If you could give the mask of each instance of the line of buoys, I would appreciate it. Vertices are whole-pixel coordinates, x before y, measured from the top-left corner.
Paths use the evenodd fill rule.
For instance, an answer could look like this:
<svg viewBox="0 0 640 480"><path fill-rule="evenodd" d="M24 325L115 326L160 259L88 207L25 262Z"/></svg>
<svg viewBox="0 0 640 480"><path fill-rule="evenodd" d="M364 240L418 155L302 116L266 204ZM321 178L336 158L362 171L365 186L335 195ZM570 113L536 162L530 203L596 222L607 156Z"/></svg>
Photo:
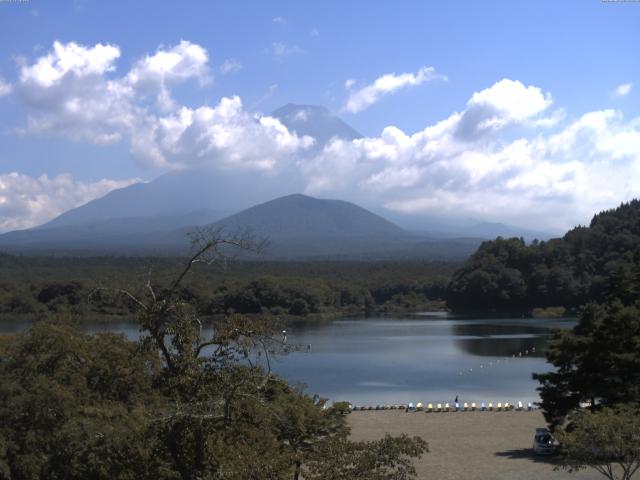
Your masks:
<svg viewBox="0 0 640 480"><path fill-rule="evenodd" d="M532 346L531 349L525 349L521 351L516 354L512 354L510 358L505 356L502 363L506 363L512 359L520 358L525 357L536 352L536 348ZM471 367L467 369L463 369L459 370L458 375L460 376L473 373L474 369ZM484 370L487 368L490 368L494 366L494 362L490 361L487 365L483 364L479 364L479 369ZM496 366L501 363L501 359L496 359L495 364Z"/></svg>
<svg viewBox="0 0 640 480"><path fill-rule="evenodd" d="M388 404L366 405L355 405L349 404L349 411L387 410L404 410L408 412L412 412L423 411L427 413L456 412L461 411L465 412L474 411L492 411L533 411L534 407L532 403L528 401L526 408L520 400L516 405L505 402L506 403L499 402L496 404L490 402L486 405L483 401L479 406L474 402L464 402L461 407L457 402L452 406L448 403L443 404L441 403L434 404L429 402L426 406L420 401L414 405L411 401L407 404Z"/></svg>

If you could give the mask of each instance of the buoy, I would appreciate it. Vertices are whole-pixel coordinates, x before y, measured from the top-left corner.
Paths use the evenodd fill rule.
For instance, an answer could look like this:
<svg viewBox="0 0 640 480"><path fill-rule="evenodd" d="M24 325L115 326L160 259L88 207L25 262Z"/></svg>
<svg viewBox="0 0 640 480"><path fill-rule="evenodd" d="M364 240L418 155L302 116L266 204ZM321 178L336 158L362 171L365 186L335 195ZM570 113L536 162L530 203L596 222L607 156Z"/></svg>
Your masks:
<svg viewBox="0 0 640 480"><path fill-rule="evenodd" d="M474 411L476 410L476 403L474 402L472 403L471 404L471 410Z"/></svg>

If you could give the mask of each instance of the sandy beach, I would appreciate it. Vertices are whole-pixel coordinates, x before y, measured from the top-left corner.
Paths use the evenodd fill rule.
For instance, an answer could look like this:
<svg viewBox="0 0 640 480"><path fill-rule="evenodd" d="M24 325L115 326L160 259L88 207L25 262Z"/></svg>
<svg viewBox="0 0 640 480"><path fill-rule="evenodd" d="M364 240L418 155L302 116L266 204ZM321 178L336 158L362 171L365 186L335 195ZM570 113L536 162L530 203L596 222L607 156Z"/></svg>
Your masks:
<svg viewBox="0 0 640 480"><path fill-rule="evenodd" d="M374 440L387 434L398 435L403 433L420 436L429 443L429 452L416 462L418 478L445 480L451 479L490 480L515 479L524 480L559 480L564 479L587 480L605 478L593 470L584 470L576 474L553 470L554 464L553 458L534 455L531 448L535 428L547 426L540 411L526 412L486 412L426 413L422 412L406 413L401 410L352 412L349 416L353 440Z"/></svg>

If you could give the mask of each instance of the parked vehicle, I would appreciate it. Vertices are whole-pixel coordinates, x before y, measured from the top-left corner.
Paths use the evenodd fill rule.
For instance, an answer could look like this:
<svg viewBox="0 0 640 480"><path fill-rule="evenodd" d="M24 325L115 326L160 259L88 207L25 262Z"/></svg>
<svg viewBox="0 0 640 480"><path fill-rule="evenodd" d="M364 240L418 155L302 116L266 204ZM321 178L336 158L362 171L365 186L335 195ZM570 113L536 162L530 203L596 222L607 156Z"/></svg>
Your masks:
<svg viewBox="0 0 640 480"><path fill-rule="evenodd" d="M533 450L535 454L540 455L549 455L555 453L557 449L557 443L547 428L536 428L533 443Z"/></svg>

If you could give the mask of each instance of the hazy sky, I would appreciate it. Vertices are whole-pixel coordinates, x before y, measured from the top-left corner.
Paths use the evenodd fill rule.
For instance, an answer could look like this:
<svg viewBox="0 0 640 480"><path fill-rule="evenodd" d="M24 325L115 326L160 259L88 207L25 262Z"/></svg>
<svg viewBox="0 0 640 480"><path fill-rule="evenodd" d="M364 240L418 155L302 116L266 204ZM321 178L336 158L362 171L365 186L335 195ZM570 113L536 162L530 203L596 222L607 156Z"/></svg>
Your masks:
<svg viewBox="0 0 640 480"><path fill-rule="evenodd" d="M537 228L562 229L589 219L592 213L638 196L640 181L640 3L619 1L456 1L452 2L294 1L136 2L79 0L68 2L0 1L0 231L40 224L61 212L137 180L150 180L171 169L211 163L223 176L255 170L257 178L281 179L285 195L294 175L310 195L359 201L365 205L415 215L436 213L502 221ZM330 143L318 153L312 139L298 137L266 114L288 102L324 105L367 137L359 141Z"/></svg>

